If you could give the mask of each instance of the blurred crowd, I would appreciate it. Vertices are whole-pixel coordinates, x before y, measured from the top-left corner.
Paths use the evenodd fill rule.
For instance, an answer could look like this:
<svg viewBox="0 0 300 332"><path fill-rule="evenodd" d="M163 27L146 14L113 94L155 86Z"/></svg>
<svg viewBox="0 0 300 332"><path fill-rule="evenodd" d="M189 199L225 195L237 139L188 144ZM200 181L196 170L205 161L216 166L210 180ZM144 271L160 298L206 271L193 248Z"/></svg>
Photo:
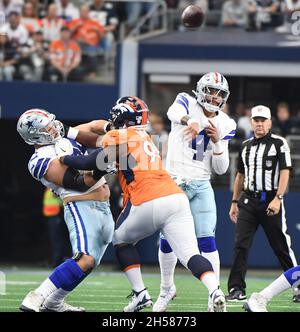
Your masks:
<svg viewBox="0 0 300 332"><path fill-rule="evenodd" d="M87 1L77 0L0 0L0 80L10 81L14 79L19 79L29 81L71 81L92 80L96 78L99 63L108 64L113 58L115 42L127 35L134 30L141 17L150 12L155 12L162 0L151 2L114 2L99 0L93 0ZM169 12L177 11L177 25L173 23L173 28L180 28L180 14L187 5L194 4L201 6L206 13L206 25L211 25L227 27L240 27L249 31L273 28L279 32L290 31L293 13L300 9L300 0L165 0ZM152 28L159 25L159 20L156 16L152 23ZM169 16L170 19L176 21L176 16Z"/></svg>
<svg viewBox="0 0 300 332"><path fill-rule="evenodd" d="M101 59L107 59L111 54L119 21L113 5L100 0L94 0L90 3L82 2L74 2L67 0L44 1L40 0L0 0L0 13L5 13L6 23L1 25L0 36L0 79L7 81L18 79L33 81L47 80L52 81L72 81L81 80L86 77L93 78L97 73L97 65Z"/></svg>
<svg viewBox="0 0 300 332"><path fill-rule="evenodd" d="M193 0L195 1L187 0L166 0L168 4L171 8L177 8L181 10L190 4L195 4L200 6L206 13L206 25L211 25L225 27L238 27L243 28L248 31L258 31L266 29L275 29L276 32L282 33L291 32L291 24L299 18L293 14L300 10L300 0Z"/></svg>

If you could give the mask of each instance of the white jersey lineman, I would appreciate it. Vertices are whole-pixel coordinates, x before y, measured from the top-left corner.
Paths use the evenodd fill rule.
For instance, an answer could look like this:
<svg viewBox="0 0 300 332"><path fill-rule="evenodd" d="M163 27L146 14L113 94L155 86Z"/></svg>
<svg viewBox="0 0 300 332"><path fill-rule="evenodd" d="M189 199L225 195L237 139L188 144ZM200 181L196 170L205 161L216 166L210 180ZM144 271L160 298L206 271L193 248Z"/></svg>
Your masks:
<svg viewBox="0 0 300 332"><path fill-rule="evenodd" d="M66 189L48 181L44 177L46 173L51 162L55 159L57 159L57 153L56 155L55 145L47 145L36 149L34 153L28 163L28 169L30 173L35 179L39 181L45 186L49 188L58 196L63 200L65 198L69 196L76 196L88 193L98 188L102 185L106 183L104 176L92 187L87 191L83 193L77 191ZM87 153L86 148L81 145L75 141L68 139L64 138L61 140L67 140L71 143L73 147L73 151L72 155L83 155Z"/></svg>
<svg viewBox="0 0 300 332"><path fill-rule="evenodd" d="M69 230L71 243L74 254L79 253L90 255L95 259L96 266L98 265L108 245L112 240L114 225L113 219L110 210L108 201L76 201L76 196L84 195L98 188L106 183L104 176L93 186L85 192L80 192L64 188L46 180L45 176L51 161L57 158L56 152L54 144L41 147L35 150L28 164L29 171L34 178L39 181L45 186L49 188L62 199L66 198L70 196L74 197L74 201L64 204L64 215L65 221ZM69 140L73 147L73 151L70 155L83 155L87 153L86 148L73 140L64 138L61 140Z"/></svg>

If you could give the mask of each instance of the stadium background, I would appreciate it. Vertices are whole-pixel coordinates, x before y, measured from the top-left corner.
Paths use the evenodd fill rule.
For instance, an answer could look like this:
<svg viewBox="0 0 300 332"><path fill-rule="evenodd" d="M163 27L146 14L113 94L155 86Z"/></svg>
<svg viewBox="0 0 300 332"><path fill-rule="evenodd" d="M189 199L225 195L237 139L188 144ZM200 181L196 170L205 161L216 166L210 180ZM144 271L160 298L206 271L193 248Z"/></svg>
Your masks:
<svg viewBox="0 0 300 332"><path fill-rule="evenodd" d="M0 134L2 155L0 161L0 215L1 220L0 243L0 262L6 264L40 266L49 258L49 246L46 227L43 222L42 209L43 187L32 179L27 169L27 162L32 152L32 148L26 145L17 134L15 129L18 116L26 109L36 107L43 108L56 114L58 119L73 125L99 118L107 118L110 107L120 95L138 95L146 101L152 111L162 116L167 130L169 125L165 117L166 111L178 92L185 91L191 93L201 75L209 71L221 71L229 81L231 93L229 100L230 114L237 120L244 115L247 105L263 103L270 106L275 120L277 103L287 102L291 111L291 115L295 120L292 128L287 137L291 145L294 167L294 172L286 199L287 220L292 240L292 246L299 260L300 254L300 221L299 212L300 192L300 121L299 116L300 104L299 100L300 66L300 38L288 32L284 34L278 33L275 27L268 27L263 31L246 31L245 27L225 27L220 23L223 4L221 0L210 1L206 24L198 31L185 31L178 23L183 4L172 2L154 1L155 7L141 16L130 33L126 28L126 18L120 18L120 27L114 43L114 52L107 64L100 55L96 81L83 80L83 82L35 82L25 81L18 76L13 82L0 82L0 101L1 109ZM232 264L234 227L228 217L231 195L230 191L235 174L236 154L245 134L241 131L231 143L231 165L226 175L213 178L218 214L217 238L222 266L227 268ZM249 267L280 268L270 248L264 235L259 231L250 254ZM157 234L143 242L139 247L143 261L150 264L157 263ZM111 203L115 218L120 210L118 189L112 189ZM102 261L114 264L114 254L111 246ZM110 2L125 5L126 1ZM151 18L157 18L154 23L150 25ZM241 104L245 109L240 112Z"/></svg>

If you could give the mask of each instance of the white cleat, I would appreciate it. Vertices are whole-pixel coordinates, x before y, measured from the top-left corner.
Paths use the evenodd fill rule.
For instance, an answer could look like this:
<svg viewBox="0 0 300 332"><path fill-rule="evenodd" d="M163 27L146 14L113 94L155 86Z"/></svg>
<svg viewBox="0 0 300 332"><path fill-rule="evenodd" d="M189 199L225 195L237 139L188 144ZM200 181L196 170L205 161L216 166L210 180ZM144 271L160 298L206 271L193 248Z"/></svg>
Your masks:
<svg viewBox="0 0 300 332"><path fill-rule="evenodd" d="M19 309L24 312L39 312L41 306L45 300L43 296L40 294L34 291L30 291L26 296L20 306Z"/></svg>
<svg viewBox="0 0 300 332"><path fill-rule="evenodd" d="M45 301L40 310L40 312L83 312L87 311L83 308L81 307L75 307L64 302L65 301L55 304L51 303L51 304L46 301Z"/></svg>
<svg viewBox="0 0 300 332"><path fill-rule="evenodd" d="M175 285L173 285L167 290L161 290L158 298L153 307L153 312L165 312L167 309L168 305L176 296L176 289Z"/></svg>
<svg viewBox="0 0 300 332"><path fill-rule="evenodd" d="M135 292L133 289L132 293L128 296L128 298L131 297L131 299L129 303L123 310L125 312L137 312L147 307L149 307L153 305L152 299L151 298L146 288L145 289L139 292Z"/></svg>
<svg viewBox="0 0 300 332"><path fill-rule="evenodd" d="M209 294L208 303L208 312L226 312L226 305L225 296L223 292L219 289L216 289L210 296Z"/></svg>
<svg viewBox="0 0 300 332"><path fill-rule="evenodd" d="M267 300L264 296L259 293L253 293L248 300L243 306L244 309L249 312L267 312Z"/></svg>

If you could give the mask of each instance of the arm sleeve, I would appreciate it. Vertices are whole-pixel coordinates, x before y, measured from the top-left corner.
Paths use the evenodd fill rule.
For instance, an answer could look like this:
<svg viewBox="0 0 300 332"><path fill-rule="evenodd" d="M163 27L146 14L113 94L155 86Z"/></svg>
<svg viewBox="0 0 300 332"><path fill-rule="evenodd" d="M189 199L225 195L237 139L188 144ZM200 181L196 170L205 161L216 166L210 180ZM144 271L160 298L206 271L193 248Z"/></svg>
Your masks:
<svg viewBox="0 0 300 332"><path fill-rule="evenodd" d="M96 161L99 154L104 149L100 148L92 152L91 154L87 155L76 155L78 156L73 155L69 156L65 156L63 160L63 163L68 166L78 170L93 170L97 169L97 165Z"/></svg>
<svg viewBox="0 0 300 332"><path fill-rule="evenodd" d="M225 174L228 168L229 164L228 142L229 141L223 141L221 140L220 142L223 148L223 153L219 155L213 155L212 158L212 166L215 172L219 175Z"/></svg>
<svg viewBox="0 0 300 332"><path fill-rule="evenodd" d="M291 158L290 149L286 140L284 139L283 138L281 145L280 143L278 158L279 156L279 168L280 170L285 169L291 169L292 167L292 163Z"/></svg>
<svg viewBox="0 0 300 332"><path fill-rule="evenodd" d="M63 187L67 189L76 190L74 191L84 192L86 191L91 188L89 186L85 184L84 177L84 176L80 174L77 170L70 168L68 168L65 172L63 179Z"/></svg>

